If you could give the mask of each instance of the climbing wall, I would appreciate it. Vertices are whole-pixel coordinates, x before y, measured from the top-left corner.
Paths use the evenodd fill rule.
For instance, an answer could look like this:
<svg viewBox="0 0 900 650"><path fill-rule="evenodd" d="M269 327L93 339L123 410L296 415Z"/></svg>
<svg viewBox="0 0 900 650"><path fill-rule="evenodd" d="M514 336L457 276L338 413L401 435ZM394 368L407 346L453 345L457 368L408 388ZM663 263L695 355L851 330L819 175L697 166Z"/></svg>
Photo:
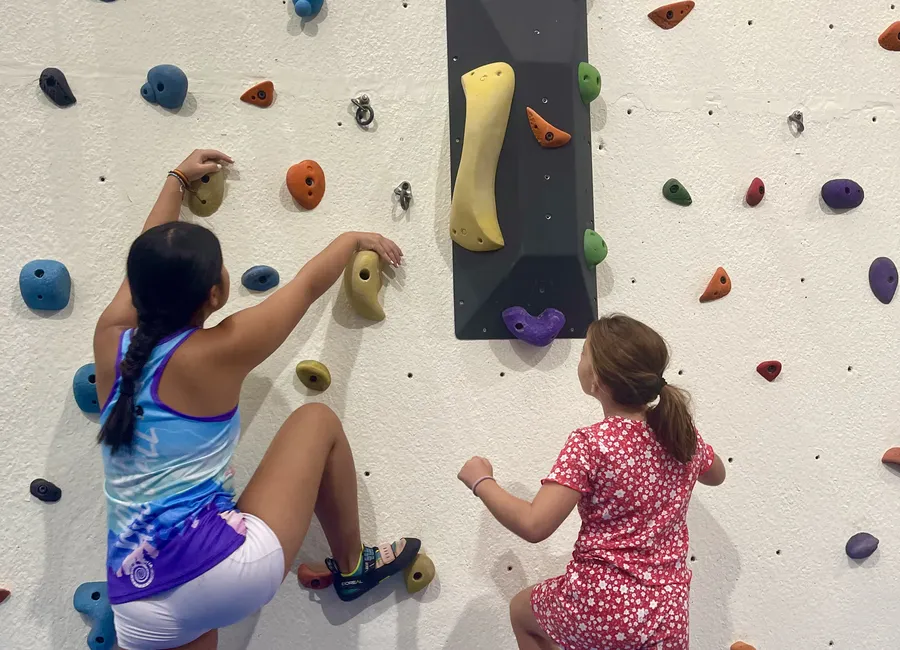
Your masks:
<svg viewBox="0 0 900 650"><path fill-rule="evenodd" d="M466 650L515 648L506 624L507 600L526 585L562 571L578 529L574 516L551 540L533 547L505 532L455 478L459 467L473 453L489 457L503 486L531 497L571 429L601 417L597 405L580 395L575 372L581 342L564 338L538 349L516 341L458 341L455 336L450 215L451 166L446 17L443 3L425 0L329 0L316 18L302 22L288 1L223 2L48 0L0 7L0 270L2 277L0 368L7 382L0 398L0 587L12 593L0 606L0 649L83 649L89 625L71 606L77 585L104 578L105 518L96 416L83 415L71 390L74 373L91 359L91 328L121 279L126 250L152 205L166 173L194 147L217 146L236 158L219 212L203 222L222 238L233 294L222 316L261 300L238 284L244 270L269 264L285 279L342 230L376 230L396 240L407 254L405 267L384 280L384 321L372 325L352 313L339 284L314 306L287 344L248 378L242 398L244 437L236 458L239 488L245 484L278 426L298 405L318 399L342 416L357 457L364 537L376 541L416 532L438 568L434 583L418 595L385 585L361 602L343 605L329 592L310 594L289 578L263 613L221 633L222 650L341 649ZM659 328L674 348L668 380L693 392L699 428L727 462L730 477L721 489L698 489L690 511L693 649L721 650L740 638L761 650L899 648L900 473L879 462L885 449L900 445L892 398L900 389L896 340L900 303L882 304L869 288L869 265L880 256L900 259L900 223L897 219L900 54L879 47L878 37L900 14L888 0L862 3L704 0L672 30L662 30L646 17L656 4L587 1L588 58L603 74L603 91L590 105L590 137L595 228L609 244L609 257L596 268L599 312L623 311ZM59 259L71 272L71 300L60 312L31 311L19 295L18 272L33 259ZM185 105L176 113L147 103L139 94L151 66L176 63L190 79ZM319 162L329 182L323 200L313 212L299 209L285 186L286 169L305 158ZM845 177L865 188L865 202L850 211L830 210L819 196L824 182ZM78 103L58 108L40 91L38 77L47 66L63 70ZM307 392L293 371L301 359L318 359L329 366L333 385L318 397ZM848 559L844 543L859 531L879 537L881 548L865 560ZM273 80L277 99L268 109L239 101L242 93L262 80ZM728 296L706 303L698 300L721 266L733 285ZM367 93L376 118L365 131L356 125L351 99ZM56 503L41 502L28 489L40 477L63 490ZM327 550L320 530L314 526L300 559L319 560ZM665 200L662 189L671 178L691 194L689 207ZM519 17L540 31L555 21L551 2L544 11ZM747 206L744 194L757 176L767 189L758 207ZM783 370L771 384L756 371L758 363L778 360ZM413 203L404 212L393 189L409 181ZM787 118L798 109L805 116L803 134Z"/></svg>

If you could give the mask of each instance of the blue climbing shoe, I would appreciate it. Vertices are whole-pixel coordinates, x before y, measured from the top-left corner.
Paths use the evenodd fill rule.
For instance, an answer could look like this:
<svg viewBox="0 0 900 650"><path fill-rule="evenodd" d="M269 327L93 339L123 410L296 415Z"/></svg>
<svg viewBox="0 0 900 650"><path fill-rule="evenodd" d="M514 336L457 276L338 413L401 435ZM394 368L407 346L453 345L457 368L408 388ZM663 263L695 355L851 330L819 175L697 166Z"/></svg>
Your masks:
<svg viewBox="0 0 900 650"><path fill-rule="evenodd" d="M421 547L421 540L413 538L403 538L391 544L383 544L378 547L363 547L355 570L347 574L341 573L337 564L332 558L326 559L326 565L331 572L335 590L342 601L348 602L357 599L386 579L402 571L416 559Z"/></svg>

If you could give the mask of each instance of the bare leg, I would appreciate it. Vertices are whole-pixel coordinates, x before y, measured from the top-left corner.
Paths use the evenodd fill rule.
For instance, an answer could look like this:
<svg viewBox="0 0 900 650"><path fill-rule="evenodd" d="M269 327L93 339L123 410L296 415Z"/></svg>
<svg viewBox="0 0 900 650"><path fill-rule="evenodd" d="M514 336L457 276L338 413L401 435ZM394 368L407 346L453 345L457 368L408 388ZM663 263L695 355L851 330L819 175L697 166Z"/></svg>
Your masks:
<svg viewBox="0 0 900 650"><path fill-rule="evenodd" d="M218 630L213 630L208 632L192 642L172 650L217 650Z"/></svg>
<svg viewBox="0 0 900 650"><path fill-rule="evenodd" d="M519 650L558 650L558 648L543 630L535 618L531 603L532 586L516 594L510 603L510 618Z"/></svg>
<svg viewBox="0 0 900 650"><path fill-rule="evenodd" d="M343 572L350 572L356 567L362 546L359 529L356 473L351 450L339 419L331 409L321 404L307 404L292 413L278 432L237 504L240 510L258 516L273 530L282 545L287 575L307 533L314 511L320 520L333 555Z"/></svg>

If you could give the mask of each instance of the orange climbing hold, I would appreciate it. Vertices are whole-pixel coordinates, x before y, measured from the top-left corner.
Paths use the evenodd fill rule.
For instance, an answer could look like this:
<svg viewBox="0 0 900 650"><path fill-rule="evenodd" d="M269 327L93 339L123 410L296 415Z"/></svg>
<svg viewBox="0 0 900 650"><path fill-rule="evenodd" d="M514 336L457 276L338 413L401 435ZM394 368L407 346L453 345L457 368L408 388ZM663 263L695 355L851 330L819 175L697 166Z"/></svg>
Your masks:
<svg viewBox="0 0 900 650"><path fill-rule="evenodd" d="M732 286L730 278L724 268L719 267L710 281L706 289L700 298L700 302L710 302L722 298L730 293Z"/></svg>
<svg viewBox="0 0 900 650"><path fill-rule="evenodd" d="M270 81L264 81L247 90L241 97L242 101L262 107L268 107L274 102L274 84Z"/></svg>
<svg viewBox="0 0 900 650"><path fill-rule="evenodd" d="M540 145L545 148L558 148L568 143L571 138L570 134L555 127L548 122L530 107L526 107L528 120L534 135Z"/></svg>
<svg viewBox="0 0 900 650"><path fill-rule="evenodd" d="M882 462L886 464L890 464L900 466L900 447L896 447L890 449L883 455Z"/></svg>
<svg viewBox="0 0 900 650"><path fill-rule="evenodd" d="M731 646L730 650L756 650L756 648L742 641L738 641Z"/></svg>
<svg viewBox="0 0 900 650"><path fill-rule="evenodd" d="M694 0L688 0L663 6L649 13L648 16L653 22L661 28L667 30L675 27L691 12L695 5Z"/></svg>
<svg viewBox="0 0 900 650"><path fill-rule="evenodd" d="M321 201L325 192L325 177L324 172L319 164L311 160L305 160L290 167L287 173L286 182L289 191L293 198L303 207L308 210L314 209Z"/></svg>
<svg viewBox="0 0 900 650"><path fill-rule="evenodd" d="M890 25L880 36L878 40L879 44L885 49L891 51L900 51L900 20Z"/></svg>

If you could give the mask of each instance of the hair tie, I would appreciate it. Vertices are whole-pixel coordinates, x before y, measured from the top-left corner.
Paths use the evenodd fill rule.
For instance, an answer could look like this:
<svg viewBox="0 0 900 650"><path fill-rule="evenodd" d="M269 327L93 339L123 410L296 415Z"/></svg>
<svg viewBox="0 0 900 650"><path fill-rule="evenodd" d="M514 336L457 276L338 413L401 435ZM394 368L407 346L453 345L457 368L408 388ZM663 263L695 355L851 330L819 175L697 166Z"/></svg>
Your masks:
<svg viewBox="0 0 900 650"><path fill-rule="evenodd" d="M660 376L659 379L659 391L661 392L664 387L668 385L667 382L664 377Z"/></svg>

